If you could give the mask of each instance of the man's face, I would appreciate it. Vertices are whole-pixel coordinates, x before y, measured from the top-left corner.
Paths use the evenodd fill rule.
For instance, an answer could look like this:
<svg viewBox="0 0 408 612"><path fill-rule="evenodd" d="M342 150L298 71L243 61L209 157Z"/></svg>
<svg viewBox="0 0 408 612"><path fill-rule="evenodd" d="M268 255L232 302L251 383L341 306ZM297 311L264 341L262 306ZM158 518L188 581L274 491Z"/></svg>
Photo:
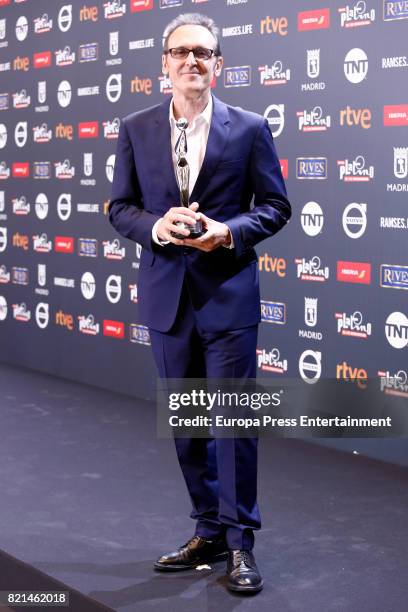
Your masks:
<svg viewBox="0 0 408 612"><path fill-rule="evenodd" d="M201 60L194 57L193 53L190 53L186 59L178 59L172 58L170 54L163 54L162 59L162 69L164 74L168 75L172 83L173 90L188 97L190 95L197 95L210 88L213 77L220 75L223 61L221 57L217 58L213 56L208 60ZM179 47L194 48L200 47L215 50L216 46L216 41L212 34L205 27L197 25L184 25L177 28L170 36L168 40L168 49Z"/></svg>

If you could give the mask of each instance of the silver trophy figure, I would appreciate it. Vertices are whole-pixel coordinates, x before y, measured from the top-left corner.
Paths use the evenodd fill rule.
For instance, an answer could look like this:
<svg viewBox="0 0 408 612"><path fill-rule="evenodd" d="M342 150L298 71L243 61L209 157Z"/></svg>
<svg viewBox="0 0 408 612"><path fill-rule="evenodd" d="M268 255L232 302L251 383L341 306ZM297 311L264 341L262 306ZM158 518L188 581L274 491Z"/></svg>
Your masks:
<svg viewBox="0 0 408 612"><path fill-rule="evenodd" d="M181 118L176 122L177 128L181 131L175 147L175 151L177 156L176 171L176 176L180 192L180 202L181 206L189 207L189 189L190 169L186 158L187 148L186 130L188 126L188 122L186 118ZM182 228L190 231L188 238L196 238L200 236L204 233L201 221L199 219L193 226L183 222L177 222L177 225ZM175 237L180 239L187 238L184 235L172 233Z"/></svg>

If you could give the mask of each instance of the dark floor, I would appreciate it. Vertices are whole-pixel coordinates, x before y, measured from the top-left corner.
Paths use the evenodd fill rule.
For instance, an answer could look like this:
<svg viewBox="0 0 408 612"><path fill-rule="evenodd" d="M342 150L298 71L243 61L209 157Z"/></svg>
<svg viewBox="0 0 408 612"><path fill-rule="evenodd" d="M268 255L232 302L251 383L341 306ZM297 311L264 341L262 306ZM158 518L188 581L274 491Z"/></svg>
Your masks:
<svg viewBox="0 0 408 612"><path fill-rule="evenodd" d="M0 365L0 488L1 492L0 549L119 612L152 610L182 612L246 610L288 612L401 612L408 609L408 469L324 448L298 440L274 439L260 441L259 499L264 528L257 536L256 557L266 585L257 597L245 598L226 592L222 562L210 570L165 575L153 572L152 561L163 552L183 543L193 532L193 523L189 517L190 506L171 440L156 440L154 408L140 401L36 373Z"/></svg>

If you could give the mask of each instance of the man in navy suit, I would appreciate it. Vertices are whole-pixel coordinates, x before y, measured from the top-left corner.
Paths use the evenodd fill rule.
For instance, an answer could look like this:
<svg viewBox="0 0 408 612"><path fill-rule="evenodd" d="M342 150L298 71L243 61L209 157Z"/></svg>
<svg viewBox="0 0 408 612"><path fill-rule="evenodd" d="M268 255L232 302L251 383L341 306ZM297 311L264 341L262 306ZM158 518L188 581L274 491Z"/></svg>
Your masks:
<svg viewBox="0 0 408 612"><path fill-rule="evenodd" d="M255 378L257 334L260 317L260 303L256 244L280 230L290 218L290 207L272 137L266 120L259 115L226 105L211 94L211 81L220 75L223 63L219 42L219 32L212 19L197 13L177 16L165 29L163 39L162 71L172 81L173 97L164 103L127 116L121 121L110 207L110 221L120 234L143 245L138 286L140 321L149 327L154 358L161 378ZM159 570L180 570L227 558L228 588L233 591L254 592L261 590L263 583L253 555L254 531L261 526L257 500L257 438L175 438L177 454L192 502L191 517L196 520L195 535L175 551L161 556L153 566ZM175 148L179 133L176 120L187 118L187 159L190 169L190 208L181 207L175 170L177 162ZM198 238L189 238L190 230L178 227L178 221L192 226L200 218L206 231Z"/></svg>

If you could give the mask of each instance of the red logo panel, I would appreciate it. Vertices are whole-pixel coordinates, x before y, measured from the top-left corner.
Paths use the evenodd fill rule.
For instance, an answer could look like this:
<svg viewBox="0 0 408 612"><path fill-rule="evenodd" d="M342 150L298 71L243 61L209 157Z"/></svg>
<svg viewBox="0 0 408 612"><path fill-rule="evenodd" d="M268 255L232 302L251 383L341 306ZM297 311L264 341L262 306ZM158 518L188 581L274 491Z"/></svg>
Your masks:
<svg viewBox="0 0 408 612"><path fill-rule="evenodd" d="M326 29L330 27L330 9L328 8L306 11L298 13L298 30L303 31L319 29Z"/></svg>
<svg viewBox="0 0 408 612"><path fill-rule="evenodd" d="M14 162L12 165L12 177L15 178L28 178L30 173L29 166L29 162Z"/></svg>
<svg viewBox="0 0 408 612"><path fill-rule="evenodd" d="M97 138L99 135L99 125L97 121L91 122L82 122L78 124L78 138Z"/></svg>
<svg viewBox="0 0 408 612"><path fill-rule="evenodd" d="M370 284L371 280L371 264L369 263L356 262L338 261L337 264L337 280L341 282L346 282L366 284Z"/></svg>
<svg viewBox="0 0 408 612"><path fill-rule="evenodd" d="M45 52L35 53L33 56L33 62L34 68L43 68L50 67L51 65L52 58L51 51L47 51Z"/></svg>
<svg viewBox="0 0 408 612"><path fill-rule="evenodd" d="M130 8L132 13L146 10L150 10L153 9L153 0L130 0Z"/></svg>
<svg viewBox="0 0 408 612"><path fill-rule="evenodd" d="M122 322L110 320L103 320L103 335L123 339L124 337L124 323Z"/></svg>
<svg viewBox="0 0 408 612"><path fill-rule="evenodd" d="M280 159L280 165L283 178L286 179L288 178L288 159Z"/></svg>
<svg viewBox="0 0 408 612"><path fill-rule="evenodd" d="M72 237L56 236L55 238L54 247L56 252L73 253L74 251L74 238Z"/></svg>
<svg viewBox="0 0 408 612"><path fill-rule="evenodd" d="M384 106L384 126L408 126L408 104L401 104L399 105L390 105Z"/></svg>

